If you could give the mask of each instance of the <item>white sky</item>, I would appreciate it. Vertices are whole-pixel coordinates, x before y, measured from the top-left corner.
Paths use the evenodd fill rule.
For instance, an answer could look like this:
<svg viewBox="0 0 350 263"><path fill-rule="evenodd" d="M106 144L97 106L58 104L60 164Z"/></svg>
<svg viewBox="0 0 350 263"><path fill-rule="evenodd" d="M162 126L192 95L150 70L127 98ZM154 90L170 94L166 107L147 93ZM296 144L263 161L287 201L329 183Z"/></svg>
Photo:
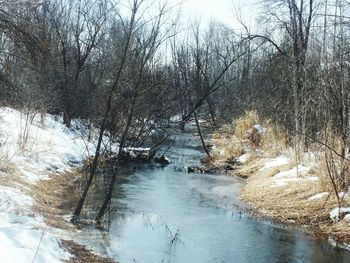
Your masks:
<svg viewBox="0 0 350 263"><path fill-rule="evenodd" d="M195 22L200 20L203 27L213 20L226 24L235 29L240 29L242 28L241 24L237 21L236 12L240 13L243 22L249 27L253 27L255 23L255 20L259 12L259 0L146 0L144 7L151 7L147 13L152 17L153 15L158 13L159 9L162 4L167 3L167 7L173 7L174 13L170 12L175 14L177 9L181 9L181 19L183 23L188 24L188 22ZM132 0L120 0L127 6L131 6ZM127 16L131 10L127 8L126 14Z"/></svg>
<svg viewBox="0 0 350 263"><path fill-rule="evenodd" d="M189 18L190 20L200 18L203 23L207 23L213 19L218 21L229 25L234 28L241 28L241 25L237 21L235 13L235 9L241 13L242 19L245 24L249 26L254 26L255 19L258 14L258 4L256 4L258 0L189 0L185 1L182 7L183 17L184 19ZM178 0L167 0L171 4Z"/></svg>

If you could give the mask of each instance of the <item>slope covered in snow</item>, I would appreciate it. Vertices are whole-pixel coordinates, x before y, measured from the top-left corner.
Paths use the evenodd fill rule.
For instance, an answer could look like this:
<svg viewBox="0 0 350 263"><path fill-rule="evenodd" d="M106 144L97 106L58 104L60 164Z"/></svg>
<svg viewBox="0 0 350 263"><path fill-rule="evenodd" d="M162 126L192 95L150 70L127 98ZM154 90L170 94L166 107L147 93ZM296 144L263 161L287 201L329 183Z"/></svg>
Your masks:
<svg viewBox="0 0 350 263"><path fill-rule="evenodd" d="M46 180L51 175L57 176L61 173L80 165L86 156L93 153L95 146L93 142L87 141L87 131L81 121L73 121L71 130L64 126L58 117L47 115L42 121L39 115L25 114L10 108L0 108L0 115L0 244L0 254L1 262L32 262L35 257L35 262L60 262L65 259L69 258L69 254L61 248L59 239L50 233L49 229L45 224L43 218L32 209L33 199L29 194L30 187L40 180Z"/></svg>

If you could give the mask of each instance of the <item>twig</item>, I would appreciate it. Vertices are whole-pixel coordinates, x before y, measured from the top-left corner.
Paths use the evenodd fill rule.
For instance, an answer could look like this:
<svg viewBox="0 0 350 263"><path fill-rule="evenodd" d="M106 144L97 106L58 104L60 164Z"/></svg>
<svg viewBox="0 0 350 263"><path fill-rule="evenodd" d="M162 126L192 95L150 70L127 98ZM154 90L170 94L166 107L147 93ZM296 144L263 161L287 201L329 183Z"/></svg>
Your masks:
<svg viewBox="0 0 350 263"><path fill-rule="evenodd" d="M55 208L50 215L49 219L45 228L42 234L37 247L36 250L35 254L33 258L32 263L34 263L36 258L41 244L44 236L49 227L49 224L55 211L57 210Z"/></svg>

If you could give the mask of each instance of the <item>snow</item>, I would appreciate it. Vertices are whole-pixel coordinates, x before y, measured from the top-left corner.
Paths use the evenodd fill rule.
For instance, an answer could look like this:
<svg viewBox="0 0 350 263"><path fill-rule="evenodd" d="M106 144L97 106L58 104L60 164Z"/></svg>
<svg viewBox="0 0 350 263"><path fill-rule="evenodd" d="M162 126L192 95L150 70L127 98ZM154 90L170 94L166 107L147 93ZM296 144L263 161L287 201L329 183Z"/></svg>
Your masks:
<svg viewBox="0 0 350 263"><path fill-rule="evenodd" d="M333 209L332 209L330 213L330 217L334 222L338 222L339 220L339 214L342 213L350 213L350 207L340 207L342 208L337 207Z"/></svg>
<svg viewBox="0 0 350 263"><path fill-rule="evenodd" d="M237 158L237 161L243 164L247 162L249 159L251 155L252 154L247 153L245 154L244 154Z"/></svg>
<svg viewBox="0 0 350 263"><path fill-rule="evenodd" d="M303 180L312 181L318 181L319 179L318 177L314 176L306 176L311 169L311 168L312 167L301 164L289 170L282 172L279 173L273 176L274 184L274 186L281 187L281 186L285 186L292 182L302 182Z"/></svg>
<svg viewBox="0 0 350 263"><path fill-rule="evenodd" d="M35 263L57 262L61 262L69 257L69 254L63 251L60 247L59 241L54 237L48 234L42 233L41 231L30 228L18 227L13 227L12 225L8 227L0 227L0 241L1 239L0 252L1 262L32 262L35 257ZM37 248L39 253L36 254Z"/></svg>
<svg viewBox="0 0 350 263"><path fill-rule="evenodd" d="M53 263L65 261L71 255L60 247L60 241L45 223L42 217L34 212L32 208L34 201L27 189L40 180L48 179L49 175L56 176L81 164L85 157L94 153L96 138L94 136L91 143L86 140L88 131L82 121L76 120L72 121L72 128L68 128L63 125L60 118L50 115L45 115L43 125L38 115L32 114L25 114L10 108L0 108L0 170L0 182L6 182L6 186L0 184L0 254L1 262L32 262L36 254L35 262L45 262ZM4 163L13 168L7 171L1 167ZM118 150L116 146L111 150ZM98 132L94 131L96 137Z"/></svg>
<svg viewBox="0 0 350 263"><path fill-rule="evenodd" d="M2 108L0 111L0 132L3 138L3 144L2 151L6 153L12 163L18 164L17 169L22 172L23 176L29 181L33 182L47 178L49 172L63 172L71 168L71 163L80 162L88 155L93 152L94 146L92 143L85 141L83 135L79 130L69 129L54 119L54 116L49 115L45 116L44 125L41 124L39 116L35 116L32 122L27 122L27 116L15 110L8 108ZM25 128L27 126L29 131L27 140L25 141L22 139L25 135ZM71 126L79 127L80 123L74 121Z"/></svg>
<svg viewBox="0 0 350 263"><path fill-rule="evenodd" d="M32 262L38 249L35 262L53 262L61 262L61 260L68 259L70 255L60 248L60 244L58 239L44 230L45 226L42 217L33 214L31 207L33 203L33 199L18 189L0 186L0 193L0 254L1 262Z"/></svg>
<svg viewBox="0 0 350 263"><path fill-rule="evenodd" d="M308 166L303 165L301 164L289 170L282 172L279 173L274 176L274 178L296 178L302 176L306 174L310 171L311 168Z"/></svg>
<svg viewBox="0 0 350 263"><path fill-rule="evenodd" d="M257 125L254 125L254 127L256 130L258 134L265 134L267 131L267 129L263 127L259 124L255 124Z"/></svg>
<svg viewBox="0 0 350 263"><path fill-rule="evenodd" d="M182 116L180 115L177 115L170 117L170 121L173 122L181 122L182 120Z"/></svg>
<svg viewBox="0 0 350 263"><path fill-rule="evenodd" d="M348 198L350 195L348 193L340 192L339 195L340 200L341 199Z"/></svg>
<svg viewBox="0 0 350 263"><path fill-rule="evenodd" d="M125 147L126 150L131 151L146 152L150 151L152 149L150 148L135 147L127 147L126 149ZM122 149L124 150L124 148Z"/></svg>
<svg viewBox="0 0 350 263"><path fill-rule="evenodd" d="M346 214L343 219L345 221L349 222L350 220L350 214Z"/></svg>
<svg viewBox="0 0 350 263"><path fill-rule="evenodd" d="M288 157L281 155L275 158L270 161L266 162L262 170L276 167L280 166L285 165L291 162L291 161Z"/></svg>
<svg viewBox="0 0 350 263"><path fill-rule="evenodd" d="M319 193L312 196L307 199L310 201L317 201L322 199L328 196L330 194L327 192L321 192L323 193Z"/></svg>

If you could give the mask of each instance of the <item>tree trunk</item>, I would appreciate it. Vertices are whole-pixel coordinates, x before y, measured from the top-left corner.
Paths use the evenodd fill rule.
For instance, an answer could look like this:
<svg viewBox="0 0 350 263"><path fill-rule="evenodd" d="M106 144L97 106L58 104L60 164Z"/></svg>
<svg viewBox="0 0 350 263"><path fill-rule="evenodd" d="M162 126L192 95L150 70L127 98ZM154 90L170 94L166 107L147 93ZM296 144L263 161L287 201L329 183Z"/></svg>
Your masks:
<svg viewBox="0 0 350 263"><path fill-rule="evenodd" d="M88 192L92 184L96 170L97 168L100 155L100 151L104 133L107 119L110 111L111 103L111 96L107 102L107 106L102 123L99 134L98 142L96 148L95 155L91 166L88 180L83 192L83 193L79 200L75 210L71 221L74 223L76 223L79 217L85 201Z"/></svg>
<svg viewBox="0 0 350 263"><path fill-rule="evenodd" d="M196 112L194 112L194 115L197 128L199 136L200 136L201 142L204 150L208 157L210 157L210 154L208 149L206 145L201 131L199 122L197 116Z"/></svg>
<svg viewBox="0 0 350 263"><path fill-rule="evenodd" d="M130 108L126 126L123 132L122 138L119 147L118 155L116 160L113 166L113 172L112 176L107 193L104 200L103 204L100 209L98 214L96 217L96 223L100 223L102 217L106 212L106 210L110 201L112 197L115 183L117 174L117 167L122 151L125 146L127 135L132 121L134 110L135 105L136 103L137 93L136 91Z"/></svg>
<svg viewBox="0 0 350 263"><path fill-rule="evenodd" d="M65 124L68 128L71 127L71 118L69 114L65 111L64 110L63 119L63 124Z"/></svg>
<svg viewBox="0 0 350 263"><path fill-rule="evenodd" d="M97 224L100 224L102 218L106 212L106 210L111 200L113 193L115 183L118 169L116 164L113 168L114 171L113 172L110 184L105 198L103 204L100 209L97 215L95 221L96 219Z"/></svg>

